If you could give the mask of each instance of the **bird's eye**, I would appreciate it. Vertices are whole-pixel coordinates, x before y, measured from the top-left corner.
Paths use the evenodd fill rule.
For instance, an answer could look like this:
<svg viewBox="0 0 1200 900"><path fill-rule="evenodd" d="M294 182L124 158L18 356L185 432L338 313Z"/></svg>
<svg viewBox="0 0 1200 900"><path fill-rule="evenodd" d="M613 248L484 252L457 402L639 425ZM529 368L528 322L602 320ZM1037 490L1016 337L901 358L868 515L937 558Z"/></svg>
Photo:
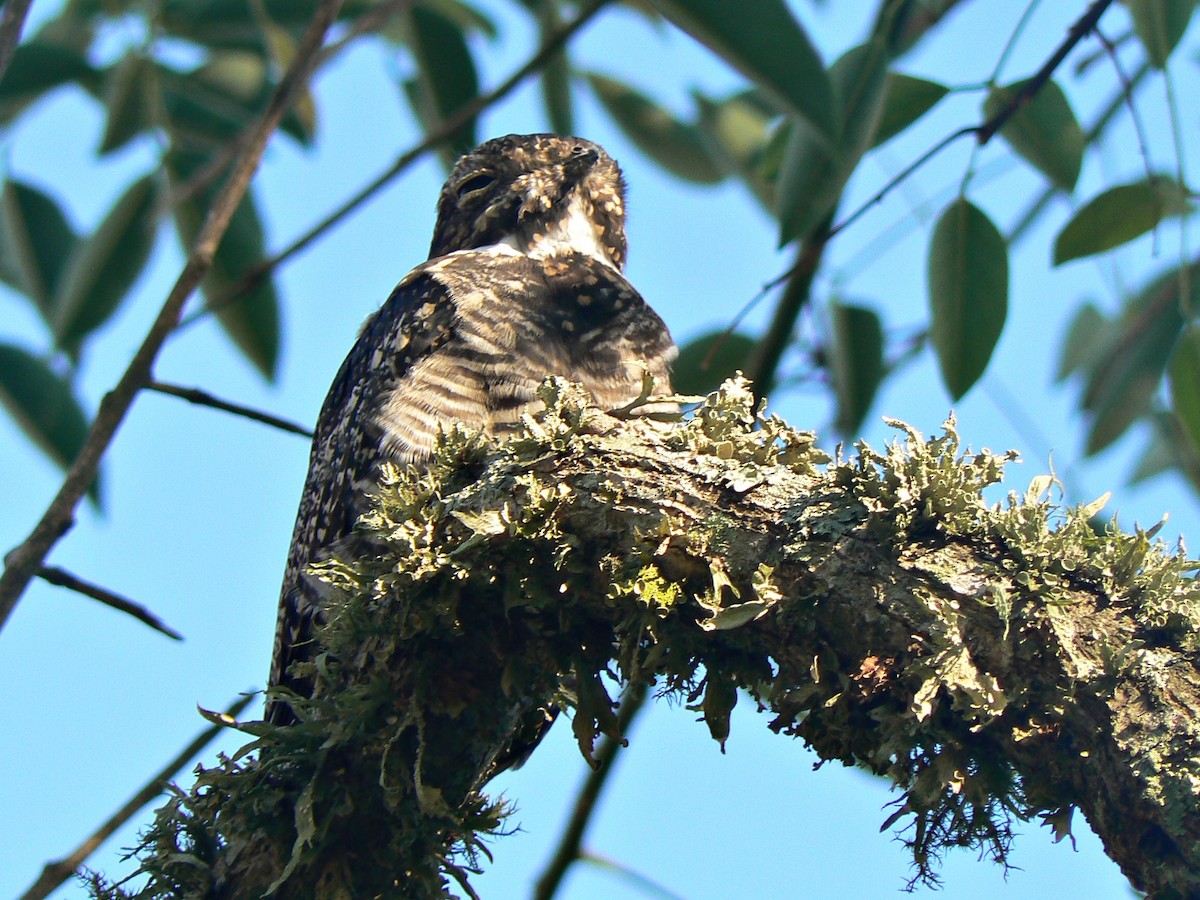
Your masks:
<svg viewBox="0 0 1200 900"><path fill-rule="evenodd" d="M458 191L458 197L464 197L469 194L486 189L496 182L496 178L489 174L478 174L473 176L459 186Z"/></svg>

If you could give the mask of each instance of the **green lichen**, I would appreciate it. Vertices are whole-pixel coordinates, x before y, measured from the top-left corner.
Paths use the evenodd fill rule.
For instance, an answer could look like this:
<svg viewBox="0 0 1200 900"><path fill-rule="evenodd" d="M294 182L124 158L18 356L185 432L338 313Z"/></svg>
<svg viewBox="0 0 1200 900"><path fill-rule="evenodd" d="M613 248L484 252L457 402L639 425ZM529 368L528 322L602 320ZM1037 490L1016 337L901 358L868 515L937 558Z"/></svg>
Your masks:
<svg viewBox="0 0 1200 900"><path fill-rule="evenodd" d="M1018 772L1003 747L1055 733L1077 709L1079 682L1034 685L995 673L1087 590L1141 622L1134 640L1100 642L1091 688L1100 692L1144 660L1148 643L1169 641L1194 651L1200 631L1200 597L1182 548L1170 554L1150 531L1092 527L1098 506L1059 510L1049 500L1053 479L1038 477L1024 494L995 505L984 498L1014 455L964 451L951 418L934 439L894 421L902 437L881 452L859 443L856 457L830 460L809 432L796 431L755 403L747 381L729 380L680 422L665 425L637 413L671 407L647 391L616 420L588 407L584 391L559 379L547 379L538 395L545 409L527 417L521 434L497 447L456 428L443 436L427 472L387 468L372 507L359 523L379 552L313 567L330 594L317 656L304 666L318 686L313 698L288 698L303 721L291 727L246 726L256 740L235 758L201 773L195 789L174 795L145 839L142 867L150 886L136 897L201 896L230 849L277 861L289 896L441 895L477 861L485 840L502 829L505 810L480 792L512 734L539 727L551 702L574 707L573 728L585 757L601 732L618 737L609 678L655 685L699 712L723 746L740 689L772 713L772 729L801 737L822 755L887 777L904 791L889 825L905 820L919 878L935 880L933 861L949 846L971 846L1007 860L1014 819L1069 820L1053 778ZM623 468L671 466L664 496L646 496ZM478 769L463 783L447 761L457 753ZM738 502L759 497L769 510L756 520ZM899 621L900 640L885 643Z"/></svg>

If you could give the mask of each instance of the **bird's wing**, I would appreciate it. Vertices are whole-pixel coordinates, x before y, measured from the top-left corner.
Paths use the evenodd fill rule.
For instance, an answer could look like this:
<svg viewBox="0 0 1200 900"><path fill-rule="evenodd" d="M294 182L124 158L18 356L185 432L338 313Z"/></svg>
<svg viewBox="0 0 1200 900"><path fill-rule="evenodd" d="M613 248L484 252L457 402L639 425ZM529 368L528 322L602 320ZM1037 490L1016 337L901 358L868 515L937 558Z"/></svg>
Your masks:
<svg viewBox="0 0 1200 900"><path fill-rule="evenodd" d="M308 574L309 566L351 536L362 509L363 492L375 484L380 466L384 461L409 463L426 455L436 439L438 425L451 420L442 415L436 390L420 416L380 422L380 408L397 387L427 380L427 361L436 358L435 351L454 336L457 316L455 300L448 288L428 271L428 264L416 269L399 284L384 305L366 322L355 344L341 366L322 406L311 450L309 469L300 503L284 575L269 683L307 694L311 687L287 674L292 663L309 655L313 624L321 605L319 586ZM277 722L291 721L291 709L278 702L268 704L267 719Z"/></svg>

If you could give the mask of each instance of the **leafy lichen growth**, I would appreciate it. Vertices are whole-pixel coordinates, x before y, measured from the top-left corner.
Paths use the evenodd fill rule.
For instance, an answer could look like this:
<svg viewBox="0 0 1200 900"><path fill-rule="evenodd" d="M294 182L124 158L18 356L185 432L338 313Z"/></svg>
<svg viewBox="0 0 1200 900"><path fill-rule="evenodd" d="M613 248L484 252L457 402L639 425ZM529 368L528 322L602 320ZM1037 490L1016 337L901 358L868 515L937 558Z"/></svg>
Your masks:
<svg viewBox="0 0 1200 900"><path fill-rule="evenodd" d="M880 453L861 443L855 458L830 460L809 432L796 431L755 404L747 381L737 377L673 426L647 420L632 403L624 423L589 407L579 387L548 378L539 396L546 409L498 448L455 428L443 437L429 471L386 470L371 510L359 523L379 552L314 567L329 591L329 605L310 672L318 687L313 698L288 698L303 721L290 727L244 726L257 739L234 758L202 772L192 791L174 793L146 837L141 858L148 884L138 897L203 896L230 871L249 879L258 863L283 896L441 896L475 865L489 836L499 833L505 811L481 792L510 741L538 733L552 704L574 707L573 728L586 757L597 734L618 735L608 677L656 685L701 712L714 738L724 744L740 688L773 713L772 729L802 737L822 756L887 776L904 791L889 825L905 820L919 878L936 879L933 863L948 846L973 846L1007 860L1014 819L1044 818L1062 828L1076 799L1063 791L1057 772L1022 769L1012 755L1070 727L1084 683L1098 696L1163 642L1195 651L1200 613L1193 563L1155 543L1155 533L1092 527L1098 506L1057 510L1044 477L1002 505L983 499L1013 455L963 452L952 419L932 440L897 422L903 438ZM1038 658L1038 639L1084 594L1136 616L1140 630L1127 640L1104 634L1093 666L1071 678Z"/></svg>

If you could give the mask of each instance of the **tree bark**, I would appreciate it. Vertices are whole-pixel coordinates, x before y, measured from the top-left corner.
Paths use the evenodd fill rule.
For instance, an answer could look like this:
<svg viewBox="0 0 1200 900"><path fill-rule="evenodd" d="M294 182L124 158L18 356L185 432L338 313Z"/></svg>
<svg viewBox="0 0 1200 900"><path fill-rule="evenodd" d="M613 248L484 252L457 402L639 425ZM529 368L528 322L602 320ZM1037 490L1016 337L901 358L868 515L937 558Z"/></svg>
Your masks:
<svg viewBox="0 0 1200 900"><path fill-rule="evenodd" d="M1063 836L1079 808L1134 886L1161 898L1200 896L1200 692L1197 591L1187 559L1154 543L1152 533L1093 528L1095 508L1056 510L1046 477L1006 504L988 505L980 492L999 480L1006 456L962 453L952 427L932 441L897 423L903 438L882 454L866 447L827 466L812 437L755 413L747 384L731 381L683 424L666 427L589 412L573 388L547 382L547 415L498 451L462 434L450 434L428 476L397 472L382 487L378 509L361 523L379 541L379 556L325 565L331 595L315 698L299 704L306 721L283 729L255 724L258 754L202 774L199 787L161 818L148 843L178 848L186 824L211 839L210 894L255 897L286 873L276 896L438 896L456 884L471 894L464 869L476 860L476 836L500 828L503 812L480 793L509 740L553 701L575 706L573 727L585 754L597 734L618 728L603 672L686 696L721 741L740 688L771 714L770 729L800 737L826 759L855 764L892 780L903 794L889 823L903 826L921 877L933 878L937 860L948 847L972 845L1007 863L1014 821L1042 817ZM147 851L142 867L163 879L159 856Z"/></svg>

